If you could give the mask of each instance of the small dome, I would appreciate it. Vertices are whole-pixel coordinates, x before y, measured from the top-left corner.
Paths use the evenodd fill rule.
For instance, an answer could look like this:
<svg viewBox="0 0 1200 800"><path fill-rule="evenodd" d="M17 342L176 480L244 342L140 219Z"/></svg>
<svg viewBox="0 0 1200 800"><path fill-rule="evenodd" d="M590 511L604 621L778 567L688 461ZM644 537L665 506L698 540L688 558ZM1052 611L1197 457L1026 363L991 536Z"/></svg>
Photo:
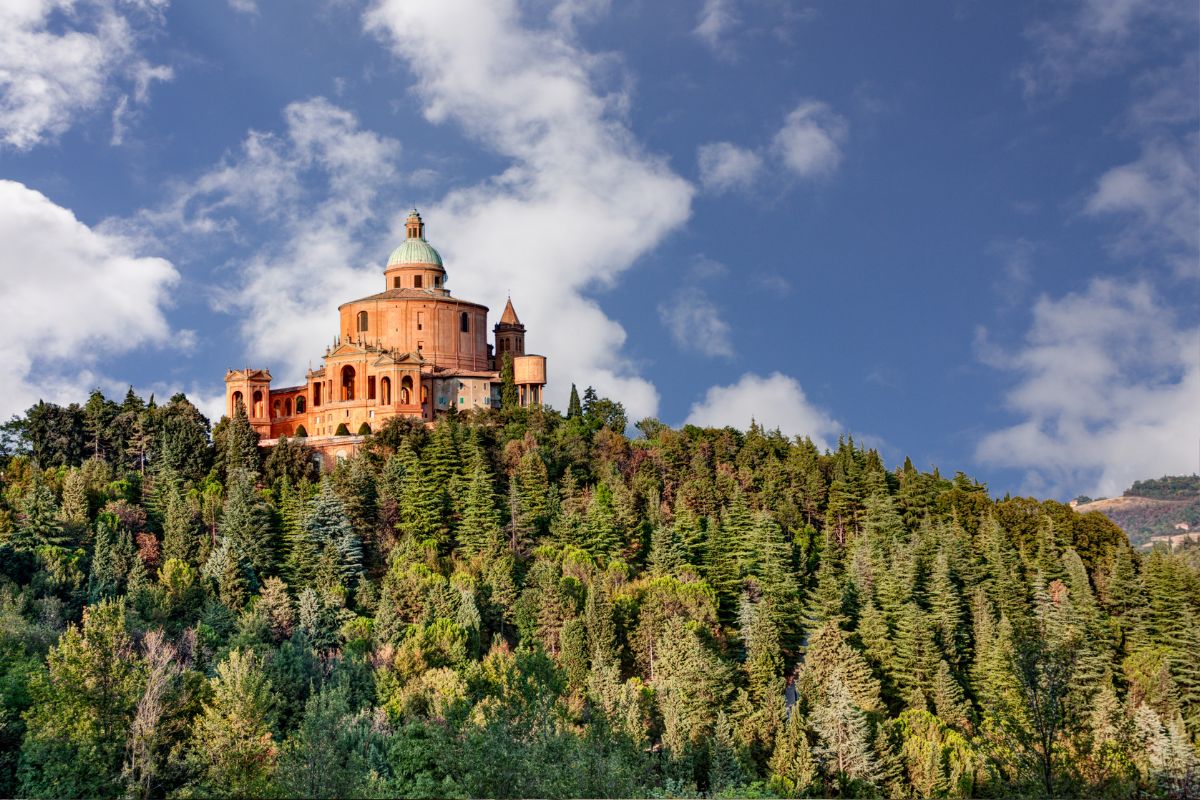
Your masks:
<svg viewBox="0 0 1200 800"><path fill-rule="evenodd" d="M400 245L392 251L387 264L388 268L398 265L435 265L442 268L443 264L440 254L424 239L414 237L407 239Z"/></svg>

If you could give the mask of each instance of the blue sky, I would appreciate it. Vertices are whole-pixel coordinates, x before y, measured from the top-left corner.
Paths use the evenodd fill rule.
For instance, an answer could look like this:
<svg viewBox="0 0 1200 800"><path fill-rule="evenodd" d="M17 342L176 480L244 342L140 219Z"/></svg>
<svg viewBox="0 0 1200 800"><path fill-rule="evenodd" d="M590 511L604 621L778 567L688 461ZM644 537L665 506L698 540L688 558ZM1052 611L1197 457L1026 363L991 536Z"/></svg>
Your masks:
<svg viewBox="0 0 1200 800"><path fill-rule="evenodd" d="M880 448L887 462L969 471L999 493L1115 494L1138 478L1198 470L1200 447L1198 13L1195 2L1112 0L1054 3L836 3L809 6L782 0L699 0L660 2L465 0L7 0L0 9L0 350L8 371L0 414L16 413L37 399L81 400L89 389L188 392L206 411L219 412L226 367L269 366L280 385L298 381L335 333L337 303L374 291L408 208L420 207L458 295L500 308L510 291L533 349L551 357L550 402L561 407L572 381L623 400L634 418L744 426L752 419L831 445L843 431Z"/></svg>

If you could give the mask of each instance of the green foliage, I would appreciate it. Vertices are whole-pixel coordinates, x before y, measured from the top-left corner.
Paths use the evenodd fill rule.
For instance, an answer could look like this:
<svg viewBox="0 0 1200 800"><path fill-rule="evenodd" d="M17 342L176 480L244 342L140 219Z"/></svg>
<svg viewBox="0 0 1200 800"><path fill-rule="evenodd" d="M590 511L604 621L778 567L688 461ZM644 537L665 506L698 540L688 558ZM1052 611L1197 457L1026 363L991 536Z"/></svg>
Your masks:
<svg viewBox="0 0 1200 800"><path fill-rule="evenodd" d="M0 794L39 796L680 796L1192 796L1200 726L1200 561L1191 550L1136 552L1106 519L1051 501L989 497L985 487L960 472L952 480L905 465L889 473L878 454L843 438L832 453L764 429L674 429L646 419L628 441L624 410L589 388L562 416L541 408L449 416L432 426L392 419L322 480L303 441L283 439L263 459L244 410L212 430L181 395L160 408L133 395L116 404L96 392L84 407L38 407L6 428L20 454L9 457L0 484Z"/></svg>

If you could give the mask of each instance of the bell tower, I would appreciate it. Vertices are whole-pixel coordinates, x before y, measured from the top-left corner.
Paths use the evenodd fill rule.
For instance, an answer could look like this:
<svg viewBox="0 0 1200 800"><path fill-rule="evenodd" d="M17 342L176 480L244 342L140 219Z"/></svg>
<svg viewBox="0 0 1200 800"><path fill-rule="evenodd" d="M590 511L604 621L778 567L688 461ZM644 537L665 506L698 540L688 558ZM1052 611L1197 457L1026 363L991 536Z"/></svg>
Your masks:
<svg viewBox="0 0 1200 800"><path fill-rule="evenodd" d="M495 355L498 365L506 353L515 358L525 354L525 326L521 323L509 298L504 309L500 320L494 327L494 335L496 348Z"/></svg>

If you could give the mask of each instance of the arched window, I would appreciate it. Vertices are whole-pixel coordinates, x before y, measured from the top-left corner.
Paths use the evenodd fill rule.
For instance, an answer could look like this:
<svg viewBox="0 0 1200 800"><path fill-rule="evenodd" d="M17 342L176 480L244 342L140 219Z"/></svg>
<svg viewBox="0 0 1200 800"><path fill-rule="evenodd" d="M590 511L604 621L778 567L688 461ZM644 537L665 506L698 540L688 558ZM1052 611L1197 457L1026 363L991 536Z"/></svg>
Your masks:
<svg viewBox="0 0 1200 800"><path fill-rule="evenodd" d="M292 398L288 397L284 402L284 416L292 416L293 413L292 408Z"/></svg>
<svg viewBox="0 0 1200 800"><path fill-rule="evenodd" d="M366 332L368 329L368 313L365 311L360 311L357 316L357 330L360 332Z"/></svg>
<svg viewBox="0 0 1200 800"><path fill-rule="evenodd" d="M244 398L242 392L238 391L235 391L232 396L232 403L231 416L236 413L237 408L240 404L244 406Z"/></svg>
<svg viewBox="0 0 1200 800"><path fill-rule="evenodd" d="M256 390L253 395L253 417L260 418L264 416L264 403L263 392Z"/></svg>
<svg viewBox="0 0 1200 800"><path fill-rule="evenodd" d="M414 278L414 288L422 288L422 276L417 274Z"/></svg>
<svg viewBox="0 0 1200 800"><path fill-rule="evenodd" d="M460 315L460 332L470 332L470 318L468 312L462 312Z"/></svg>
<svg viewBox="0 0 1200 800"><path fill-rule="evenodd" d="M411 377L406 375L401 379L400 402L404 405L408 405L412 403L413 385L413 381Z"/></svg>
<svg viewBox="0 0 1200 800"><path fill-rule="evenodd" d="M282 404L280 400L276 399L273 404L273 416L278 417L282 416Z"/></svg>
<svg viewBox="0 0 1200 800"><path fill-rule="evenodd" d="M354 368L350 365L344 365L341 370L341 399L344 401L351 401L355 399L355 382L356 374Z"/></svg>
<svg viewBox="0 0 1200 800"><path fill-rule="evenodd" d="M392 403L391 394L391 382L390 378L385 376L381 380L381 402L385 405L389 405Z"/></svg>
<svg viewBox="0 0 1200 800"><path fill-rule="evenodd" d="M296 397L295 404L295 410L296 414L301 414L305 413L306 407L305 397L302 395Z"/></svg>
<svg viewBox="0 0 1200 800"><path fill-rule="evenodd" d="M313 385L312 390L313 394L312 401L315 408L321 406L322 398L322 384L318 382Z"/></svg>

